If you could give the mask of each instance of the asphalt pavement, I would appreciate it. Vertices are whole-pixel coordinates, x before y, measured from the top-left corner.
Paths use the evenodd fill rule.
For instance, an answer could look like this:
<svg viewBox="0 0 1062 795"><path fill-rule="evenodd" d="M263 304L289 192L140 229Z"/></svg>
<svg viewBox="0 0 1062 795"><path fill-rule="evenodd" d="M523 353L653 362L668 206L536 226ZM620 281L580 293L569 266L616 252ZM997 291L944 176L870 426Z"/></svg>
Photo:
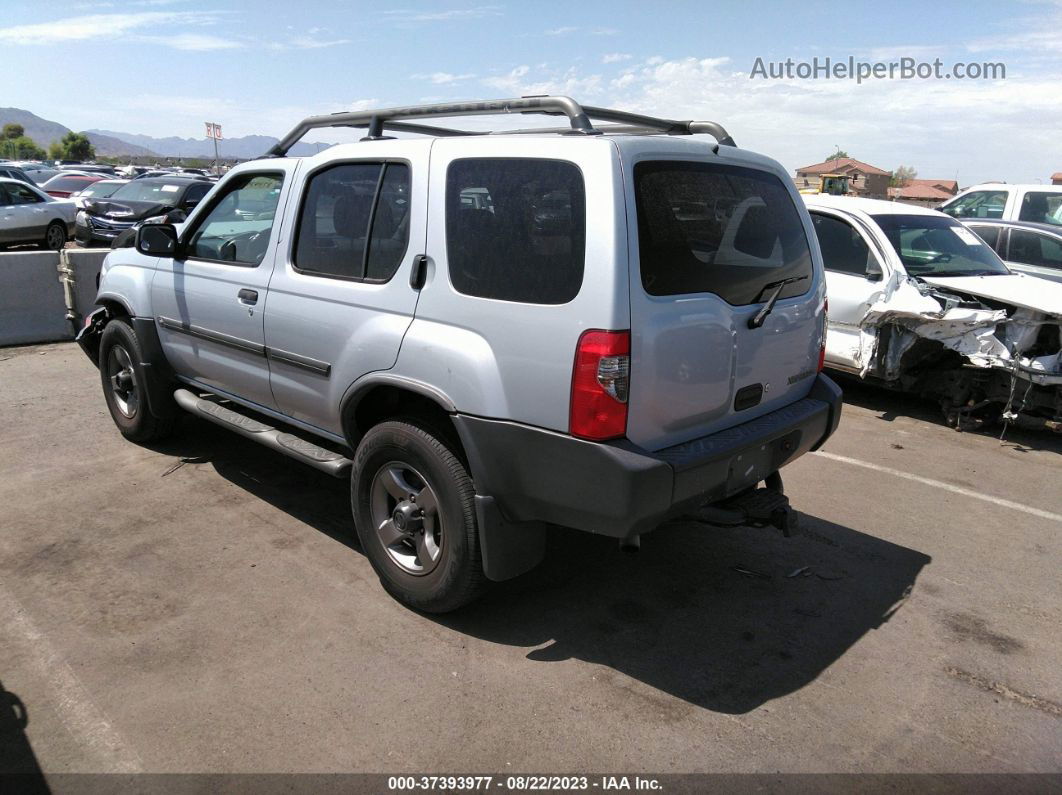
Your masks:
<svg viewBox="0 0 1062 795"><path fill-rule="evenodd" d="M456 615L430 618L405 609L385 595L352 534L347 485L190 416L176 439L151 449L123 441L106 413L97 372L72 343L0 351L0 768L65 772L649 772L1059 772L1062 758L1062 438L1042 433L962 433L946 428L932 405L858 386L848 389L842 427L820 454L808 455L784 471L786 491L803 515L803 533L789 540L772 530L714 529L678 521L647 535L638 554L622 553L612 539L551 530L547 562Z"/></svg>

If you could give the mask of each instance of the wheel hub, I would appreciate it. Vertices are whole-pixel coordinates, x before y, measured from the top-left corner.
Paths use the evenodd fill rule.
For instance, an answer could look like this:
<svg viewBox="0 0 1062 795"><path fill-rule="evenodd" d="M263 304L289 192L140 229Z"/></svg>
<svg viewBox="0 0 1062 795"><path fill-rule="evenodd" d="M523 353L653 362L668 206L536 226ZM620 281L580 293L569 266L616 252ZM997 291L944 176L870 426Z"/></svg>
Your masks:
<svg viewBox="0 0 1062 795"><path fill-rule="evenodd" d="M395 525L398 530L404 534L408 535L412 535L423 530L423 513L416 505L413 501L406 500L399 503L394 510L392 516Z"/></svg>

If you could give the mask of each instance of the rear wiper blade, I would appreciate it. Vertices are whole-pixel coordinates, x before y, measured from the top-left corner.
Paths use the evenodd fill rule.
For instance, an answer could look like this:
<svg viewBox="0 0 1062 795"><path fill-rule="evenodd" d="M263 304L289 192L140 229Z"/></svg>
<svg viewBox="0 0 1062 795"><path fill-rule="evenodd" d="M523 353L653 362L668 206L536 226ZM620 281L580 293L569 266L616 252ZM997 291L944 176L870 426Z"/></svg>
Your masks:
<svg viewBox="0 0 1062 795"><path fill-rule="evenodd" d="M761 327L773 309L782 291L787 285L807 279L808 275L801 275L767 283L760 292L761 293L771 287L775 288L762 308L753 316L748 321L748 328L753 329Z"/></svg>

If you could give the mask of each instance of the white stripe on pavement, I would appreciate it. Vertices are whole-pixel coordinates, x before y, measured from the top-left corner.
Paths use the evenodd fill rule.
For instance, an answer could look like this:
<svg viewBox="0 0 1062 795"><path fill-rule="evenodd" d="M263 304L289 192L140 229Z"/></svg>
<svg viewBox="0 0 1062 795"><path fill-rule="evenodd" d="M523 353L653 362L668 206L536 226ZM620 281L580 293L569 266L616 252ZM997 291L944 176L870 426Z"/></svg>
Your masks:
<svg viewBox="0 0 1062 795"><path fill-rule="evenodd" d="M892 475L897 477L931 486L957 494L991 503L1003 507L1046 519L1062 522L1062 515L993 496L944 482L848 457L822 451L816 451L813 455L848 464Z"/></svg>
<svg viewBox="0 0 1062 795"><path fill-rule="evenodd" d="M96 705L75 673L36 626L19 602L0 585L0 635L23 641L28 661L34 669L34 674L43 678L54 701L51 706L73 737L105 767L101 772L132 773L142 772L142 764L139 757ZM33 705L28 705L29 710L33 710Z"/></svg>

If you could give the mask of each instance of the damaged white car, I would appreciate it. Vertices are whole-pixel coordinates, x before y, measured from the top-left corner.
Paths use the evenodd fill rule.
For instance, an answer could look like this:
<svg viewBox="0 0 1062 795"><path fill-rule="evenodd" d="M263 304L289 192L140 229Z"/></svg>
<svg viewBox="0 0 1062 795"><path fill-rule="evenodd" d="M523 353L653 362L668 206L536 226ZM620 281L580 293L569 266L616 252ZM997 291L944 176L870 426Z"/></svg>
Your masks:
<svg viewBox="0 0 1062 795"><path fill-rule="evenodd" d="M876 200L818 195L804 197L815 226L826 269L829 316L825 365L874 383L938 399L949 423L962 429L1003 421L1030 428L1062 429L1062 284L1011 272L981 239L948 215L910 205Z"/></svg>

